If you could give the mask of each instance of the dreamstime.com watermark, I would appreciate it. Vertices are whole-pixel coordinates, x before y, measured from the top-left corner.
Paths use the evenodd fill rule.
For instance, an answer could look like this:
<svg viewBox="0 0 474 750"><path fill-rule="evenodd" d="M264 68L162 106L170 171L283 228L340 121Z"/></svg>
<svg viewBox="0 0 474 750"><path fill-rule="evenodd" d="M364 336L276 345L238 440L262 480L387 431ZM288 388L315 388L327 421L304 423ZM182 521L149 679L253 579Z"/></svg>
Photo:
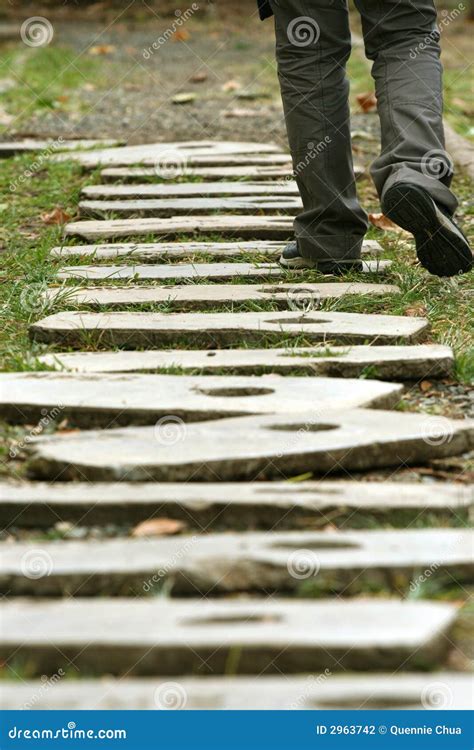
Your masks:
<svg viewBox="0 0 474 750"><path fill-rule="evenodd" d="M145 60L149 60L156 51L170 40L174 35L192 16L195 12L199 10L199 5L195 2L183 12L179 9L175 11L176 19L163 33L160 37L153 42L149 47L143 50L142 55Z"/></svg>
<svg viewBox="0 0 474 750"><path fill-rule="evenodd" d="M152 576L148 580L144 581L142 588L145 593L149 593L156 584L160 583L165 576L176 567L176 564L186 555L189 550L197 541L197 535L194 535L188 539L176 553L171 557L169 561Z"/></svg>
<svg viewBox="0 0 474 750"><path fill-rule="evenodd" d="M9 188L10 192L14 192L23 184L41 170L45 162L50 158L51 154L60 149L64 142L62 135L56 139L45 149L36 156L34 161L14 180L10 183Z"/></svg>
<svg viewBox="0 0 474 750"><path fill-rule="evenodd" d="M294 166L292 174L285 179L292 180L300 175L309 164L322 153L332 142L330 135L326 135L324 139L315 144L314 142L308 142L307 147L307 152L304 158L302 159Z"/></svg>
<svg viewBox="0 0 474 750"><path fill-rule="evenodd" d="M324 684L329 677L332 676L332 672L328 667L323 672L318 675L307 675L305 688L298 698L289 705L290 710L300 709L305 706L306 702L310 698L315 687Z"/></svg>
<svg viewBox="0 0 474 750"><path fill-rule="evenodd" d="M13 740L35 739L42 740L81 739L116 740L123 740L127 739L127 731L124 729L79 729L74 721L69 721L66 727L55 729L39 728L25 729L14 726L8 731L8 737Z"/></svg>
<svg viewBox="0 0 474 750"><path fill-rule="evenodd" d="M432 41L437 42L444 28L448 27L452 21L456 20L466 9L466 7L463 3L459 3L452 11L445 10L441 12L441 18L430 33L424 37L423 41L410 50L410 57L413 61L424 50L431 45Z"/></svg>
<svg viewBox="0 0 474 750"><path fill-rule="evenodd" d="M59 416L63 409L63 405L58 405L50 410L44 409L41 410L42 417L34 428L19 442L10 448L9 457L12 459L16 458L21 451L37 436L43 433L44 430Z"/></svg>
<svg viewBox="0 0 474 750"><path fill-rule="evenodd" d="M60 667L58 672L49 677L46 675L41 676L41 685L32 696L30 700L26 702L21 706L21 710L30 710L34 709L36 705L48 691L64 677L65 673Z"/></svg>

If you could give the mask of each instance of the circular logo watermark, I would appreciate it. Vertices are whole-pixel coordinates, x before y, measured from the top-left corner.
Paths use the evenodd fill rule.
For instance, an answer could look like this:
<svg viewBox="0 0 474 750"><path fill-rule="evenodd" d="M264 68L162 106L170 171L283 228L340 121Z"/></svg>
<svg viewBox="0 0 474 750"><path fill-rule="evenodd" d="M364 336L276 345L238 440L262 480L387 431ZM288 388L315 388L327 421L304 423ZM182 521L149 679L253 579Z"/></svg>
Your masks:
<svg viewBox="0 0 474 750"><path fill-rule="evenodd" d="M422 429L422 438L425 443L432 446L439 446L451 442L453 435L453 426L450 420L444 417L429 417L423 422Z"/></svg>
<svg viewBox="0 0 474 750"><path fill-rule="evenodd" d="M309 312L319 308L321 295L313 289L300 286L296 286L288 289L286 297L289 309L296 312Z"/></svg>
<svg viewBox="0 0 474 750"><path fill-rule="evenodd" d="M27 285L20 294L19 300L22 309L28 313L35 313L41 311L45 306L46 301L45 299L45 295L47 291L47 286L46 282L38 282Z"/></svg>
<svg viewBox="0 0 474 750"><path fill-rule="evenodd" d="M167 682L159 686L154 693L154 702L158 709L163 710L181 710L186 706L187 700L187 694L183 686L178 683L172 682Z"/></svg>
<svg viewBox="0 0 474 750"><path fill-rule="evenodd" d="M424 687L421 693L421 703L425 709L449 709L453 702L453 694L451 688L445 682L436 682L428 684Z"/></svg>
<svg viewBox="0 0 474 750"><path fill-rule="evenodd" d="M23 22L20 31L21 40L28 46L33 47L38 47L47 46L52 41L54 34L54 30L50 21L43 17L38 16L29 18Z"/></svg>
<svg viewBox="0 0 474 750"><path fill-rule="evenodd" d="M186 425L181 418L173 415L168 415L161 418L156 422L154 429L154 435L156 440L162 445L171 446L176 444L181 441L186 437L187 429Z"/></svg>
<svg viewBox="0 0 474 750"><path fill-rule="evenodd" d="M301 580L317 575L320 569L320 563L318 557L313 551L306 549L300 549L290 554L287 563L287 568L290 576L296 579Z"/></svg>
<svg viewBox="0 0 474 750"><path fill-rule="evenodd" d="M452 174L454 170L453 161L446 151L439 149L433 149L424 154L421 160L421 171L425 176L437 179L441 179Z"/></svg>
<svg viewBox="0 0 474 750"><path fill-rule="evenodd" d="M24 554L21 559L21 570L23 575L27 578L32 580L36 580L50 575L53 568L53 562L49 553L41 549L33 549Z"/></svg>
<svg viewBox="0 0 474 750"><path fill-rule="evenodd" d="M290 22L287 28L287 35L288 39L293 46L304 47L318 42L320 35L320 28L317 22L309 16L302 16L294 19Z"/></svg>
<svg viewBox="0 0 474 750"><path fill-rule="evenodd" d="M163 152L154 166L154 171L157 176L163 179L175 179L185 175L187 170L187 157L174 150L170 150L167 152Z"/></svg>

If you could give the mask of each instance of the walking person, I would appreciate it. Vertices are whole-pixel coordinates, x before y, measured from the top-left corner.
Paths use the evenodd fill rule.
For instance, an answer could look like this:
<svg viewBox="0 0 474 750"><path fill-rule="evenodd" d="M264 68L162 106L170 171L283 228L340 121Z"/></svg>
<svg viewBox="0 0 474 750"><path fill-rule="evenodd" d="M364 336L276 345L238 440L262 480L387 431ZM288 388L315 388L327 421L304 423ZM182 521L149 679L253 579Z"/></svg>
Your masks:
<svg viewBox="0 0 474 750"><path fill-rule="evenodd" d="M327 273L342 273L349 269L360 269L361 246L367 227L367 217L357 198L353 166L350 131L349 88L345 67L351 51L348 0L258 0L261 19L275 15L277 65L289 142L295 176L303 203L303 211L295 220L295 239L283 251L280 261L287 268L314 268ZM442 71L436 13L432 0L356 0L355 4L361 15L366 55L371 61L381 128L381 152L370 169L380 198L383 214L414 235L419 262L433 274L445 277L467 272L472 268L472 254L467 240L452 218L458 203L450 187L453 174L451 161L445 151L442 118Z"/></svg>

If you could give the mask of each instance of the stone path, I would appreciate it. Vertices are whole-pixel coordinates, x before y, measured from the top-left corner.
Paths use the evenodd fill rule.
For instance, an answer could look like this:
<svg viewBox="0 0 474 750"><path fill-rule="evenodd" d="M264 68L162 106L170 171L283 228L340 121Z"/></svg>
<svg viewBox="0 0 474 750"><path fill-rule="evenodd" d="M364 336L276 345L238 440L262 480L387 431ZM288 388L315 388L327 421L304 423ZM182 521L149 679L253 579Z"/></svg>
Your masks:
<svg viewBox="0 0 474 750"><path fill-rule="evenodd" d="M472 533L464 528L473 503L472 489L458 484L373 481L374 469L399 468L465 452L474 445L474 423L395 410L404 388L397 381L448 377L453 369L453 351L428 340L429 326L424 318L323 310L326 302L353 301L400 292L396 285L335 279L287 284L284 271L273 262L292 233L292 217L275 211L297 211L298 197L288 155L271 144L208 141L81 150L53 156L57 159L72 158L89 170L102 165L101 184L85 187L80 211L107 217L102 220L72 222L64 228L65 245L50 249L52 257L74 258L44 295L52 314L31 324L31 339L55 348L38 356L40 365L67 372L15 373L1 376L0 416L22 426L40 420L18 449L28 452L28 482L3 484L0 517L17 539L0 547L3 562L0 655L7 664L27 662L32 682L5 684L4 706L27 707L42 675L57 673L72 661L80 673L101 679L61 680L35 707L156 707L156 689L170 677L184 696L181 707L430 707L430 687L437 681L447 685L455 709L466 705L468 689L464 674L445 672L458 605L423 600L427 576L439 587L465 581L472 565ZM172 523L177 537L126 538L136 522ZM364 242L365 271L390 271L377 242ZM52 526L64 530L66 540L47 541ZM253 306L253 312L221 311L242 304ZM150 218L108 218L128 214L150 214ZM82 305L100 308L96 313L73 309ZM282 309L263 312L265 302ZM307 673L322 679L308 685ZM196 176L210 183L183 180Z"/></svg>

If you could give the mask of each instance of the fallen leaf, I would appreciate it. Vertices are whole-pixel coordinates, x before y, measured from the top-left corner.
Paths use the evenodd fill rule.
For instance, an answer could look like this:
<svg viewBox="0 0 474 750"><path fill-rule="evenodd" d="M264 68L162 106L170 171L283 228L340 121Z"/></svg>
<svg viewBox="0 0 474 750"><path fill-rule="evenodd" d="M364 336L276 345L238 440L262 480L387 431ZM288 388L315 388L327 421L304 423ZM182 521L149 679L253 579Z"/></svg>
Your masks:
<svg viewBox="0 0 474 750"><path fill-rule="evenodd" d="M420 389L422 392L426 392L430 390L432 388L432 384L431 382L427 380L423 380L420 384Z"/></svg>
<svg viewBox="0 0 474 750"><path fill-rule="evenodd" d="M177 29L172 36L172 41L175 42L185 41L189 39L190 37L190 32L185 29Z"/></svg>
<svg viewBox="0 0 474 750"><path fill-rule="evenodd" d="M44 213L40 215L40 217L43 223L48 225L63 224L71 220L71 216L65 212L62 208L56 207L50 212Z"/></svg>
<svg viewBox="0 0 474 750"><path fill-rule="evenodd" d="M240 108L233 108L233 109L225 111L223 116L227 118L236 118L255 117L261 113L257 110L248 109Z"/></svg>
<svg viewBox="0 0 474 750"><path fill-rule="evenodd" d="M369 213L368 217L370 222L376 227L385 231L402 232L405 231L393 222L387 217L381 213Z"/></svg>
<svg viewBox="0 0 474 750"><path fill-rule="evenodd" d="M409 317L424 317L427 312L425 305L420 304L419 305L410 307L406 309L404 314Z"/></svg>
<svg viewBox="0 0 474 750"><path fill-rule="evenodd" d="M234 80L229 80L222 86L222 90L227 92L228 91L234 91L239 89L243 86L240 83Z"/></svg>
<svg viewBox="0 0 474 750"><path fill-rule="evenodd" d="M94 46L88 50L90 55L96 56L103 55L107 55L113 53L116 49L115 45L105 44Z"/></svg>
<svg viewBox="0 0 474 750"><path fill-rule="evenodd" d="M203 70L191 76L189 80L194 83L200 83L206 81L208 77L207 72L206 74Z"/></svg>
<svg viewBox="0 0 474 750"><path fill-rule="evenodd" d="M363 112L365 113L375 111L377 107L377 100L375 94L372 92L365 92L356 96L356 100Z"/></svg>
<svg viewBox="0 0 474 750"><path fill-rule="evenodd" d="M142 522L135 527L132 532L132 537L165 536L179 534L187 525L183 522L178 520L167 518L160 518L156 519L150 519Z"/></svg>
<svg viewBox="0 0 474 750"><path fill-rule="evenodd" d="M172 102L174 104L185 104L193 102L196 98L196 94L192 93L182 93L174 96L173 95Z"/></svg>

